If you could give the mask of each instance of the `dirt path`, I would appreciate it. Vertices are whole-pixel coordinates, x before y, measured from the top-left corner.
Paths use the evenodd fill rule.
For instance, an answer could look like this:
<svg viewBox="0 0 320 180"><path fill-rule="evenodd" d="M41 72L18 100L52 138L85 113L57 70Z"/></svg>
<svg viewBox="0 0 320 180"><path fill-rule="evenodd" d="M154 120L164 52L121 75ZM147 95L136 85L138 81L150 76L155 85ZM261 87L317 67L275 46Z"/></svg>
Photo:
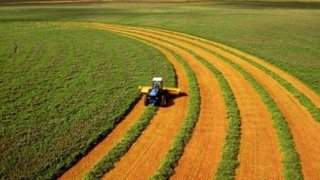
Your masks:
<svg viewBox="0 0 320 180"><path fill-rule="evenodd" d="M59 179L63 180L76 179L81 179L85 173L89 170L113 147L123 136L127 131L138 119L142 114L145 108L144 105L143 100L140 100L133 108L130 112L116 127L111 133L85 156L76 164L62 175Z"/></svg>
<svg viewBox="0 0 320 180"><path fill-rule="evenodd" d="M220 52L226 57L238 64L256 78L261 85L268 91L279 107L284 114L292 131L297 148L298 153L300 154L302 165L303 174L306 179L320 178L320 146L316 145L320 137L320 124L315 121L310 114L287 90L282 87L271 77L249 63L243 60L225 52ZM258 154L254 153L257 159L253 158L250 164L250 157L242 156L243 152L246 130L244 130L246 124L243 124L243 134L241 142L240 162L241 164L237 171L238 178L247 178L248 170L253 170L252 164L259 164L258 160L260 159L262 163L272 157L268 154L268 149L266 149L263 156L259 156ZM165 40L178 44L198 53L200 55L209 61L217 67L221 61L208 53L194 46L186 44L180 41L172 40L168 38ZM267 139L271 137L266 136L265 141L257 141L256 145L248 147L252 149L252 152L259 150L257 145L268 147L265 143L271 141ZM267 125L264 128L260 127L252 126L258 134L254 134L258 137L261 132L258 131L266 130ZM299 88L299 83L294 85L299 89L305 88L304 84ZM261 169L260 171L253 171L259 174L264 173ZM219 50L210 47L214 52ZM268 129L272 128L269 122ZM248 137L248 141L254 141L250 138ZM248 163L248 167L242 167ZM307 91L312 94L311 90ZM251 157L253 154L248 153ZM253 103L255 107L257 103ZM257 124L261 125L261 121ZM263 171L268 172L268 169ZM164 37L160 38L164 40ZM286 78L286 75L282 76ZM194 41L193 43L198 43ZM219 69L223 70L224 68Z"/></svg>
<svg viewBox="0 0 320 180"><path fill-rule="evenodd" d="M243 126L240 157L241 169L250 174L252 178L272 178L281 177L281 156L275 132L272 126L272 122L271 117L259 96L254 90L243 76L227 64L222 63L218 66L228 81L235 95L240 110L240 114L243 122ZM223 141L221 140L220 145L218 156L213 156L214 151L207 150L203 156L206 157L205 161L200 157L195 158L190 154L197 149L197 143L189 144L176 170L176 174L173 178L179 179L192 176L202 178L206 178L213 177L216 170ZM182 50L172 45L149 37L158 38L187 48L197 52L191 45L174 39L156 35L152 33L141 30L134 30L130 29L126 30L121 27L122 32L140 38L168 47L184 58L191 65L199 80L204 77L199 73L206 70L207 68ZM201 136L197 137L200 139L195 139L197 136L192 136L193 141L197 142L201 141ZM266 147L261 141L266 141L270 142L270 146ZM204 86L210 86L210 83L206 83ZM206 87L204 87L199 84L201 90ZM208 54L204 54L206 60ZM222 135L217 133L217 137ZM214 142L205 142L209 144ZM210 123L214 125L214 121ZM255 153L255 157L251 155ZM217 146L212 149L217 149ZM150 37L143 36L145 35L150 36ZM216 110L214 113L218 113Z"/></svg>

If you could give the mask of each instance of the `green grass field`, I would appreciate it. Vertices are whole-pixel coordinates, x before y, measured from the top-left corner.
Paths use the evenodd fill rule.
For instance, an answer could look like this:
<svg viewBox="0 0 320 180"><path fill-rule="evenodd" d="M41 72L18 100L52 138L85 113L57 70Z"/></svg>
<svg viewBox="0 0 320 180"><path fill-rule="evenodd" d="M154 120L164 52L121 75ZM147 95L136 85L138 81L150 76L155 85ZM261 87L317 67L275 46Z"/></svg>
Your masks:
<svg viewBox="0 0 320 180"><path fill-rule="evenodd" d="M110 33L94 30L68 28L61 25L51 25L44 23L17 23L2 23L0 27L1 44L0 48L1 70L0 74L1 130L0 147L1 162L0 177L14 179L42 177L49 178L55 175L75 161L96 143L107 132L111 130L135 101L138 96L137 86L150 82L150 77L159 75L164 77L169 85L174 85L174 72L171 66L159 52L141 43Z"/></svg>
<svg viewBox="0 0 320 180"><path fill-rule="evenodd" d="M5 6L0 8L1 17L0 22L25 21L61 20L84 21L92 21L116 23L136 25L157 27L179 31L200 36L227 44L238 48L263 58L283 69L300 79L312 88L319 94L320 92L320 51L319 53L320 43L320 3L282 2L275 3L265 2L260 3L256 2L213 2L211 3L146 3L109 3L61 5L53 5Z"/></svg>
<svg viewBox="0 0 320 180"><path fill-rule="evenodd" d="M79 29L64 26L62 21L90 21L156 27L192 34L227 44L263 58L300 79L320 95L320 3L283 2L279 3L235 2L211 2L209 3L103 3L50 5L0 6L0 101L1 105L0 114L1 121L0 152L0 177L14 179L42 177L47 178L54 177L69 166L95 144L105 133L110 131L138 97L137 86L148 82L153 75L163 75L170 85L174 85L174 73L172 67L159 52L139 42L110 33L97 30Z"/></svg>

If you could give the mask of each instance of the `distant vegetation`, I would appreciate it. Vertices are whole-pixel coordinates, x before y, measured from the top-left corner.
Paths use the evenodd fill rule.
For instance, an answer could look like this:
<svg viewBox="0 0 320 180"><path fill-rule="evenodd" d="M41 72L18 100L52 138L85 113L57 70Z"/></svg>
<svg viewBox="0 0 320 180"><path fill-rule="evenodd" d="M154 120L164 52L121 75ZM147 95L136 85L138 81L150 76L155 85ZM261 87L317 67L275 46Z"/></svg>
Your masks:
<svg viewBox="0 0 320 180"><path fill-rule="evenodd" d="M54 3L69 2L76 2L74 3L83 2L101 2L104 0L0 0L0 3L31 3L29 2L41 3L45 2L50 3Z"/></svg>
<svg viewBox="0 0 320 180"><path fill-rule="evenodd" d="M0 22L21 21L37 21L50 20L95 21L127 24L165 28L192 34L224 43L241 49L245 51L263 58L269 62L287 71L305 83L320 95L320 63L319 59L320 55L320 18L319 14L320 8L320 3L282 2L278 3L264 2L235 2L190 3L105 3L56 5L33 5L12 7L8 6L0 7Z"/></svg>
<svg viewBox="0 0 320 180"><path fill-rule="evenodd" d="M46 2L50 3L55 2L55 3L66 2L149 2L153 3L164 2L181 2L179 3L188 2L211 2L209 1L216 2L261 2L272 2L270 3L279 2L284 3L301 2L305 2L309 3L316 2L320 2L320 0L218 0L220 1L212 0L0 0L0 3L15 3L34 2Z"/></svg>

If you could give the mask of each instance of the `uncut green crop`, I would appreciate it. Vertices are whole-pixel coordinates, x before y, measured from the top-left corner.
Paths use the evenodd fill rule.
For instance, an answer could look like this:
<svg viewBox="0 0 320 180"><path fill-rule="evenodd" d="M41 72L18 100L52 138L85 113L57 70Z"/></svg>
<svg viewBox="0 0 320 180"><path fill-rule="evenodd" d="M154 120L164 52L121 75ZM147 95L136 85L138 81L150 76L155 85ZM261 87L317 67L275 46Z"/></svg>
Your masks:
<svg viewBox="0 0 320 180"><path fill-rule="evenodd" d="M240 2L179 3L111 3L83 4L55 5L5 6L0 7L0 21L20 21L67 20L104 22L156 27L168 29L182 32L192 34L233 46L262 58L288 72L301 80L320 95L320 33L320 2L315 2L301 3L303 2Z"/></svg>
<svg viewBox="0 0 320 180"><path fill-rule="evenodd" d="M283 156L283 161L282 159L283 167L283 175L285 179L303 179L303 174L302 172L300 156L296 150L295 145L291 131L282 112L278 107L274 99L270 95L257 80L246 71L237 64L222 56L216 53L211 51L211 53L218 57L225 62L229 64L243 75L253 87L258 94L259 94L272 116L273 123L273 127L276 129L277 135ZM221 171L225 171L226 167L221 167ZM222 177L223 180L228 178ZM228 166L228 164L225 165Z"/></svg>
<svg viewBox="0 0 320 180"><path fill-rule="evenodd" d="M127 38L103 31L95 30L68 28L62 23L58 24L46 23L7 22L0 25L0 61L1 65L0 78L0 117L1 121L0 154L1 161L0 168L0 177L14 179L29 178L27 179L56 177L68 168L109 132L110 132L126 113L139 96L137 87L142 84L148 84L152 76L162 76L166 79L166 83L170 86L174 85L174 70L161 53L148 46Z"/></svg>
<svg viewBox="0 0 320 180"><path fill-rule="evenodd" d="M132 126L130 128L127 132L122 138L104 157L89 171L85 174L84 179L90 180L93 179L101 179L103 176L105 174L111 170L115 167L115 163L120 160L121 157L129 150L132 145L139 137L144 130L148 125L156 113L157 109L155 106L151 105L149 106L148 106L144 112L139 118L136 123Z"/></svg>
<svg viewBox="0 0 320 180"><path fill-rule="evenodd" d="M195 74L192 70L188 63L183 60L179 55L173 54L177 60L183 67L188 77L189 91L189 97L187 113L185 118L174 140L172 145L166 155L162 160L154 175L149 179L169 179L174 173L174 169L177 165L184 151L185 147L191 138L194 129L199 118L201 100L200 95L200 91L198 85L197 79ZM171 53L175 53L172 50Z"/></svg>

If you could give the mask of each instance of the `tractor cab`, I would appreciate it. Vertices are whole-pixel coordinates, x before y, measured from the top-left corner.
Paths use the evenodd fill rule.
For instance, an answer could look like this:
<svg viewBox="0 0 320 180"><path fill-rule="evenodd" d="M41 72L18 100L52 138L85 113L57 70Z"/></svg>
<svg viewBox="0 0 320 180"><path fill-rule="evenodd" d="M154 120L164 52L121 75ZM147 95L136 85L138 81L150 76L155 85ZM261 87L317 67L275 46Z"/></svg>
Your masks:
<svg viewBox="0 0 320 180"><path fill-rule="evenodd" d="M165 100L162 84L162 78L160 77L154 77L152 80L152 85L148 92L147 97L145 100L145 105L152 104L156 105L157 106L162 106L166 104L166 98ZM165 102L162 102L163 101Z"/></svg>
<svg viewBox="0 0 320 180"><path fill-rule="evenodd" d="M162 77L154 77L152 80L152 88L155 89L162 89L163 88L162 83L163 85L162 80L163 80Z"/></svg>

